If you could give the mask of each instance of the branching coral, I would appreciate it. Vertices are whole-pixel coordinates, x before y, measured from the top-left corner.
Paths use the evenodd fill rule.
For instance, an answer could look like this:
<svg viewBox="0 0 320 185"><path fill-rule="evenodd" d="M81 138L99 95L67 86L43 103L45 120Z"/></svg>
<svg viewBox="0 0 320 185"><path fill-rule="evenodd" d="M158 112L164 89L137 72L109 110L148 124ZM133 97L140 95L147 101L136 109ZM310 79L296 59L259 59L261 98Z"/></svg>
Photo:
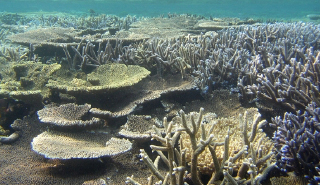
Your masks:
<svg viewBox="0 0 320 185"><path fill-rule="evenodd" d="M260 129L266 122L265 120L260 121L260 114L257 113L255 109L249 109L244 115L240 115L239 121L229 118L221 118L217 119L211 114L205 114L203 120L202 119L204 129L207 134L213 134L215 139L198 157L198 168L201 174L212 174L211 183L218 180L222 174L228 179L227 171L231 175L237 172L237 181L244 178L260 180L258 174L262 174L262 172L266 166L266 161L272 157L272 143ZM186 148L186 159L190 164L192 152L190 141L193 140L183 133L181 136L182 149ZM199 131L194 140L200 140L201 138ZM252 173L252 177L248 177L247 173ZM193 113L189 116L198 116ZM192 120L194 118L188 118Z"/></svg>
<svg viewBox="0 0 320 185"><path fill-rule="evenodd" d="M290 60L290 64L285 64L285 60L279 59L278 64L263 70L260 72L254 72L257 76L253 85L249 85L244 88L242 79L239 83L239 87L243 89L242 91L248 91L244 94L254 94L256 98L260 101L273 103L284 108L286 111L293 112L300 109L304 110L307 105L312 101L319 102L319 88L318 84L319 78L319 68L320 56L319 52L313 52L313 48L308 48L305 53L297 53L304 58L293 58ZM259 63L256 58L255 63Z"/></svg>
<svg viewBox="0 0 320 185"><path fill-rule="evenodd" d="M241 70L238 82L238 87L240 91L240 97L244 102L255 101L260 108L274 110L275 108L280 109L294 113L295 111L300 109L304 110L307 105L312 101L318 101L318 97L317 92L319 92L318 82L319 60L318 44L320 36L318 25L302 23L282 24L278 24L261 26L256 29L252 27L248 27L240 33L245 35L246 47L251 53L255 53L251 60L246 63Z"/></svg>
<svg viewBox="0 0 320 185"><path fill-rule="evenodd" d="M127 30L133 22L135 22L139 20L137 17L128 15L125 17L120 17L113 15L107 15L103 14L97 15L82 16L63 14L56 15L54 14L43 14L27 15L23 15L7 13L0 13L0 22L11 25L27 25L31 27L59 27L68 28L72 27L76 29L100 29L109 27L112 28L116 28L121 31L122 29Z"/></svg>
<svg viewBox="0 0 320 185"><path fill-rule="evenodd" d="M158 156L154 163L143 149L140 155L150 169L155 177L162 182L168 182L168 184L184 184L183 176L189 166L190 168L189 174L193 184L200 185L204 183L201 179L201 175L205 170L205 166L215 166L211 170L212 176L208 183L211 184L219 181L221 175L225 176L223 182L228 182L232 184L245 183L257 184L262 180L266 178L266 174L275 166L269 162L273 155L272 149L272 143L265 137L263 133L258 130L266 121L259 122L260 115L255 114L253 122L249 121L248 118L254 115L248 116L247 111L240 121L240 128L233 129L231 124L227 132L223 132L223 123L219 127L217 123L212 117L212 113L204 115L202 107L199 113L193 113L186 115L181 109L180 116L168 124L165 117L163 121L166 129L166 135L163 137L158 129L154 129L156 134L151 134L152 138L160 142L163 146L150 145L151 149L157 152ZM159 159L162 159L168 168L167 174L164 177L158 167ZM140 184L132 178L134 177L128 177L126 183ZM179 140L180 150L175 148L175 144L180 136ZM240 130L240 134L234 134L235 138L231 133L236 130ZM234 171L237 172L237 177L233 177ZM153 184L152 183L150 178L149 184Z"/></svg>
<svg viewBox="0 0 320 185"><path fill-rule="evenodd" d="M86 44L84 40L82 40L78 45L77 47L71 46L70 46L73 51L75 54L72 58L68 50L67 45L62 45L62 47L66 55L69 66L69 68L73 70L76 69L83 69L88 66L97 67L101 65L113 62L119 62L121 59L118 57L122 56L122 59L129 54L125 53L125 52L130 50L123 50L122 44L122 40L117 40L114 49L112 46L110 42L108 41L103 51L102 43L100 41L99 46L97 51L94 50L96 46L89 41Z"/></svg>
<svg viewBox="0 0 320 185"><path fill-rule="evenodd" d="M276 150L277 166L280 169L285 172L289 172L294 171L296 175L300 176L304 175L309 182L313 184L318 184L320 181L320 164L319 166L320 158L319 140L320 140L319 128L320 108L314 103L309 104L304 113L298 111L296 115L292 113L285 113L284 118L277 117L272 120L273 124L277 127L277 131L274 134L273 140L274 140Z"/></svg>
<svg viewBox="0 0 320 185"><path fill-rule="evenodd" d="M185 152L183 151L180 152L174 147L180 135L180 131L176 131L172 136L173 126L174 128L173 122L168 123L165 117L163 123L167 134L163 138L160 131L155 127L155 133L151 134L152 138L157 140L157 141L161 142L162 146L150 145L152 150L157 152L158 156L154 163L150 158L146 152L142 148L140 154L141 158L147 165L150 169L155 177L156 177L164 183L162 184L167 184L168 181L171 184L177 184L182 185L183 181L184 173L186 169L185 162ZM158 168L158 164L160 159L161 158L167 166L169 170L165 176L162 175ZM132 177L127 177L127 183L138 184ZM168 153L166 157L163 152ZM149 179L151 184L152 178ZM176 164L176 160L178 161L178 165Z"/></svg>
<svg viewBox="0 0 320 185"><path fill-rule="evenodd" d="M0 51L0 57L3 57L8 61L14 62L13 61L17 62L23 60L27 60L29 52L18 47L17 48L9 47L2 47Z"/></svg>

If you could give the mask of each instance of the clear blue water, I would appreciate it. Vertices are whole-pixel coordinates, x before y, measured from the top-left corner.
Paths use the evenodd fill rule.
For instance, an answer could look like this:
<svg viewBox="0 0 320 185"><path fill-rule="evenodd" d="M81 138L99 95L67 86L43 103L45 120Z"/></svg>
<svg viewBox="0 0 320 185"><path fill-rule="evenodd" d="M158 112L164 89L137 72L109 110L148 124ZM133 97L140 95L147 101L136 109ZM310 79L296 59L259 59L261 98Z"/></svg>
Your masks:
<svg viewBox="0 0 320 185"><path fill-rule="evenodd" d="M120 16L131 15L153 17L153 16L166 15L170 12L180 14L186 13L202 15L207 17L211 16L216 17L228 17L251 18L286 20L290 19L297 20L301 20L306 19L306 15L311 14L320 14L320 0L300 0L302 1L293 0L234 0L190 1L169 0L149 1L109 1L105 0L95 1L66 1L60 0L56 1L38 0L22 0L18 1L10 0L0 0L0 12L11 12L15 13L30 12L61 12L77 14L89 13L89 9L93 10L97 13L112 14Z"/></svg>

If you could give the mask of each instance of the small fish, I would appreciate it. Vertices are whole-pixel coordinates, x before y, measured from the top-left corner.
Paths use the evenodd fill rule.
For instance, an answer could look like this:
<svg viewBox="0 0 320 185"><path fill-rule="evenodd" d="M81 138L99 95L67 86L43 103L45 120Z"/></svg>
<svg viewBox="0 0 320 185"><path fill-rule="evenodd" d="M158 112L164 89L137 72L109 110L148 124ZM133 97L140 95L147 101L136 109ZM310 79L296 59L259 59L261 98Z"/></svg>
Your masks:
<svg viewBox="0 0 320 185"><path fill-rule="evenodd" d="M9 104L6 98L2 99L0 99L0 120L3 116L4 118L5 113L6 113L8 108L8 104Z"/></svg>
<svg viewBox="0 0 320 185"><path fill-rule="evenodd" d="M0 115L1 113L0 117L3 114L10 112L14 111L13 110L14 102L16 102L12 99L2 98L4 99L0 99Z"/></svg>
<svg viewBox="0 0 320 185"><path fill-rule="evenodd" d="M6 129L10 129L10 126L13 121L18 118L23 118L23 116L27 115L29 111L29 107L27 105L20 101L15 101L14 99L8 98L2 98L4 99L0 99L0 125Z"/></svg>

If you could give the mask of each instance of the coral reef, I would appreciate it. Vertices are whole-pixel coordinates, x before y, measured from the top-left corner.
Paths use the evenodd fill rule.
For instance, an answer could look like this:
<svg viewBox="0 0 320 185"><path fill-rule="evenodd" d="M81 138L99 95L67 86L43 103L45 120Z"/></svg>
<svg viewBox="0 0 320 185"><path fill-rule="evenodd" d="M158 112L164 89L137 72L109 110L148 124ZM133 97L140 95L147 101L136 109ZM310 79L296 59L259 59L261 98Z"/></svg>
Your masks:
<svg viewBox="0 0 320 185"><path fill-rule="evenodd" d="M36 107L41 107L44 99L48 98L51 94L48 88L45 88L45 84L47 83L49 79L53 77L56 72L60 69L61 65L59 64L54 64L48 65L40 63L29 61L25 61L18 63L12 63L2 66L0 72L1 76L0 91L0 96L9 98L9 97L17 99L23 101L28 104L32 105Z"/></svg>
<svg viewBox="0 0 320 185"><path fill-rule="evenodd" d="M30 43L34 44L43 44L53 42L51 43L58 42L62 43L65 42L75 42L74 37L77 33L75 29L69 28L65 28L53 27L51 28L42 28L28 31L28 32L11 35L7 38L9 39L13 42L15 42L24 45L30 45Z"/></svg>
<svg viewBox="0 0 320 185"><path fill-rule="evenodd" d="M15 61L17 62L23 60L27 60L28 58L29 51L27 49L18 47L2 47L0 51L0 57L4 57L7 61ZM0 39L1 41L1 37Z"/></svg>
<svg viewBox="0 0 320 185"><path fill-rule="evenodd" d="M257 29L249 28L241 32L248 40L246 45L250 53L256 53L248 63L243 66L238 82L238 86L241 93L241 99L244 101L255 101L259 108L264 109L278 110L282 109L285 111L294 112L300 109L304 110L307 105L312 101L316 101L317 97L311 93L316 93L319 88L317 84L318 66L318 45L320 34L318 26L308 23L301 23L279 24L261 26Z"/></svg>
<svg viewBox="0 0 320 185"><path fill-rule="evenodd" d="M158 153L158 157L153 162L147 153L142 149L140 154L141 158L147 165L150 169L153 175L164 184L184 184L184 175L187 169L186 163L190 168L190 176L192 184L203 184L199 175L201 174L210 173L211 177L207 184L211 184L220 180L220 176L224 176L223 182L228 182L232 184L243 183L259 184L274 167L272 163L272 158L273 154L272 149L273 146L271 140L265 136L265 133L257 130L267 122L263 121L259 122L260 115L253 111L249 113L247 111L240 119L240 123L237 124L231 123L225 128L226 120L216 120L215 115L211 113L204 114L202 107L199 113L191 113L187 116L181 109L179 117L169 123L165 117L163 123L166 135L164 137L159 130L155 127L155 133L151 133L152 138L160 142L162 146L154 145L150 145L150 148ZM158 168L160 158L166 164L168 171L164 176ZM127 183L136 184L140 184L132 177L127 177ZM179 137L180 150L175 147ZM148 181L153 185L151 176ZM237 177L232 177L235 173Z"/></svg>
<svg viewBox="0 0 320 185"><path fill-rule="evenodd" d="M54 130L46 131L35 137L31 143L32 149L36 152L50 159L78 159L76 158L84 159L97 158L115 155L129 151L132 146L131 142L125 139L116 138L104 133L100 133L96 132L96 126L105 126L103 121L98 118L93 118L90 120L80 120L88 116L89 110L91 106L87 104L83 105L70 104L66 104L58 107L53 107L45 108L39 111L38 112L39 119L43 122L55 125ZM84 132L89 129L95 129L90 132ZM74 129L76 128L81 128L81 130Z"/></svg>
<svg viewBox="0 0 320 185"><path fill-rule="evenodd" d="M158 100L165 96L171 96L178 93L185 93L194 91L195 87L191 79L187 80L183 80L176 76L170 76L161 80L156 80L159 79L155 76L151 77L147 77L143 82L137 84L129 89L122 89L122 91L116 91L116 97L113 93L108 96L113 98L111 103L109 99L107 104L117 104L117 108L115 109L111 107L97 108L93 108L89 110L94 116L104 118L117 118L129 115L135 111L141 109L146 104L153 101ZM123 97L127 98L124 100L121 98Z"/></svg>
<svg viewBox="0 0 320 185"><path fill-rule="evenodd" d="M86 42L83 40L75 47L71 45L71 49L75 54L72 58L70 53L66 44L63 44L63 49L67 59L70 70L80 69L84 71L89 67L96 67L104 64L113 63L122 63L127 65L131 65L138 64L136 53L138 48L134 47L131 45L127 46L123 46L123 40L116 39L114 48L109 40L107 40L103 51L103 43L106 41L98 41L98 50L94 52L95 48L95 45L89 41ZM136 46L140 48L140 45Z"/></svg>
<svg viewBox="0 0 320 185"><path fill-rule="evenodd" d="M84 92L91 93L89 92L105 91L113 89L118 89L122 87L131 86L137 83L150 74L150 72L142 67L131 65L127 66L123 64L107 64L99 66L94 72L87 74L87 81L80 79L75 78L70 81L66 81L63 77L56 80L49 80L47 85L50 89L55 89L60 91L64 91L70 93Z"/></svg>
<svg viewBox="0 0 320 185"><path fill-rule="evenodd" d="M53 131L46 131L34 138L31 144L34 151L46 157L52 159L72 159L79 158L83 159L96 158L115 155L126 152L131 149L131 142L125 139L112 138L110 139L105 134L79 133L68 133Z"/></svg>
<svg viewBox="0 0 320 185"><path fill-rule="evenodd" d="M157 118L153 118L149 115L128 115L126 124L124 124L118 134L122 137L133 140L138 141L143 141L150 140L151 138L151 133L154 133L153 126L159 127L162 126L160 122Z"/></svg>
<svg viewBox="0 0 320 185"><path fill-rule="evenodd" d="M23 25L31 27L56 27L69 28L71 27L77 29L94 29L111 28L120 30L124 29L127 30L133 22L140 20L137 17L129 15L125 17L120 17L113 15L107 15L103 14L97 15L85 15L83 16L67 14L53 14L43 12L43 14L23 14L1 13L0 16L0 22L4 24L13 25Z"/></svg>
<svg viewBox="0 0 320 185"><path fill-rule="evenodd" d="M270 179L272 185L279 185L279 184L283 185L287 184L298 185L307 185L307 180L306 182L305 178L297 176L290 176L286 177L274 177Z"/></svg>
<svg viewBox="0 0 320 185"><path fill-rule="evenodd" d="M0 143L5 144L11 144L16 141L22 136L23 132L19 126L17 126L17 123L25 116L29 115L30 111L30 106L29 106L24 103L20 101L15 101L14 99L10 99L4 98L5 99L0 99Z"/></svg>
<svg viewBox="0 0 320 185"><path fill-rule="evenodd" d="M214 134L215 142L216 143L215 150L216 156L220 164L224 158L225 148L220 145L224 143L225 138L227 135L229 140L228 149L228 157L232 158L234 172L238 172L240 167L244 161L245 158L252 158L251 153L241 157L239 151L247 150L246 147L251 147L260 152L259 157L257 154L256 161L260 160L260 158L267 156L271 157L272 145L273 147L272 141L260 130L262 126L266 124L265 120L261 121L259 120L261 116L256 109L248 109L238 120L234 118L221 118L217 119L215 114L209 113L203 115L204 128L207 135ZM219 169L215 169L214 163L209 148L206 148L198 157L198 168L201 174L212 174L214 171L216 174ZM186 149L186 161L190 164L192 157L192 142L187 133L183 133L180 138L181 150ZM188 124L192 121L191 114L195 119L199 116L195 113L191 113L185 116ZM196 141L199 142L201 138L201 134L199 131L195 136ZM240 138L247 138L246 141L239 139ZM263 166L256 166L259 168L263 169ZM173 121L179 121L174 119ZM187 126L191 128L191 125ZM249 136L245 136L246 133ZM239 178L244 178L243 176Z"/></svg>
<svg viewBox="0 0 320 185"><path fill-rule="evenodd" d="M315 184L320 182L319 177L319 162L320 158L319 147L319 124L320 108L314 102L308 105L305 112L299 111L295 114L291 113L285 113L284 118L276 117L272 119L273 126L277 127L277 130L274 134L273 138L275 145L276 151L277 167L285 172L295 172L296 175L300 176L304 176L311 184Z"/></svg>
<svg viewBox="0 0 320 185"><path fill-rule="evenodd" d="M15 131L15 132L11 134L8 136L0 136L0 143L5 144L10 144L18 140L21 134L19 131Z"/></svg>
<svg viewBox="0 0 320 185"><path fill-rule="evenodd" d="M101 183L111 183L110 169L114 170L113 178L117 178L117 184L132 171L135 176L126 178L129 184L146 184L261 184L271 179L271 183L288 183L292 181L305 183L300 177L304 177L311 184L319 183L319 151L318 144L320 93L320 51L320 26L312 23L297 22L289 23L256 24L256 20L242 20L230 18L205 18L201 16L168 14L168 18L138 18L134 16L120 17L109 15L98 15L90 8L90 16L53 15L45 13L41 15L26 15L0 13L0 66L0 99L0 114L0 143L14 145L2 145L1 156L10 157L8 150L27 151L19 148L21 143L30 150L30 142L33 137L32 148L36 153L58 162L47 160L39 161L39 156L28 153L28 160L36 158L36 163L59 171L63 165L55 165L72 159L104 162L108 169L99 170L99 174L71 182ZM16 105L29 112L28 104L34 105L39 118L26 123L21 120L7 119L7 113L14 112L7 100L12 98L20 100ZM10 174L23 174L21 166L27 166L20 155L19 159L0 162L7 168L0 172L9 184L14 184L18 178L8 180ZM243 111L245 107L240 108L240 103L227 95L230 89L238 94L242 105L258 107L261 115L253 108L238 117L228 117ZM37 180L27 177L25 184L39 184L39 169L33 169ZM148 170L147 166L153 173L147 180L142 181ZM219 118L211 112L218 108L220 115L228 118ZM193 112L204 104L209 113L203 111ZM273 144L266 135L274 131ZM139 163L138 150L142 146L140 157L145 164ZM119 161L115 162L119 153L125 153ZM50 183L57 177L50 172ZM271 127L262 119L272 120ZM156 118L165 116L163 123ZM14 168L20 169L20 172L12 172ZM309 19L315 19L315 15L309 15ZM14 124L26 124L20 128ZM201 103L188 102L195 99ZM214 104L218 98L221 104ZM287 172L289 177L281 178ZM291 172L299 178L293 178ZM133 140L134 146L127 139Z"/></svg>
<svg viewBox="0 0 320 185"><path fill-rule="evenodd" d="M59 127L72 128L85 128L89 127L92 128L102 126L104 125L104 121L98 118L94 118L88 119L89 117L89 111L91 107L92 106L87 104L83 105L78 105L71 103L69 104L65 104L58 107L46 107L38 111L37 113L40 121L44 123L48 123ZM81 120L84 119L84 118L89 120Z"/></svg>

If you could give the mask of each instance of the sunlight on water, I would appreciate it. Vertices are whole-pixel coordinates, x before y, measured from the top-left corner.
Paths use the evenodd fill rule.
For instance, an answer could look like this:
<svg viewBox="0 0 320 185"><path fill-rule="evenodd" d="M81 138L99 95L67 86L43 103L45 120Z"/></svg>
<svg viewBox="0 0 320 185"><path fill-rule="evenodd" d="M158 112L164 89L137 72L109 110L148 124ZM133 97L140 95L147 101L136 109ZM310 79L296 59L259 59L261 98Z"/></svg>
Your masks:
<svg viewBox="0 0 320 185"><path fill-rule="evenodd" d="M88 14L90 9L95 11L96 13L113 14L120 16L124 16L128 14L132 15L152 17L154 16L165 15L168 13L176 13L180 14L185 13L202 15L207 17L211 16L216 17L228 17L251 18L268 19L291 20L301 20L306 19L308 14L319 14L320 6L318 1L312 0L301 1L295 0L277 1L273 0L266 1L242 0L202 1L191 0L187 1L179 0L167 0L163 1L147 0L129 0L107 1L103 0L87 1L79 0L71 1L55 0L51 1L35 0L21 0L19 1L2 1L0 9L1 12L12 12L16 13L29 12L60 12L78 14Z"/></svg>

